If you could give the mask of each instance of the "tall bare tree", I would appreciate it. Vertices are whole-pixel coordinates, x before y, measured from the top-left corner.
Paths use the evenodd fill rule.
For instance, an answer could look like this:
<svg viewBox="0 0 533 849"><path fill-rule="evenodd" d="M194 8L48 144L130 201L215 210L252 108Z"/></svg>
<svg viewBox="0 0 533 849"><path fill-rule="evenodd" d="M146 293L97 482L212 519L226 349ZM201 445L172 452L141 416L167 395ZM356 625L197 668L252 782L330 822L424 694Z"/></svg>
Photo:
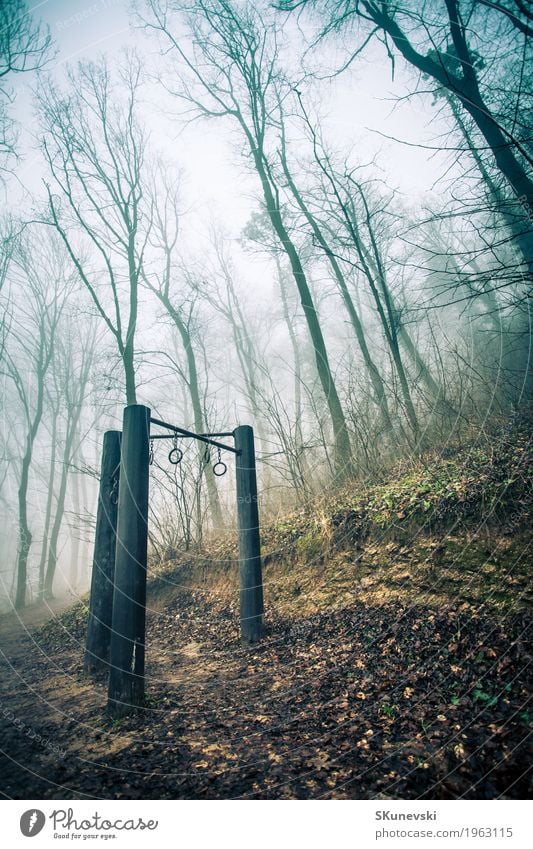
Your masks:
<svg viewBox="0 0 533 849"><path fill-rule="evenodd" d="M114 339L123 369L127 405L136 403L135 335L139 310L139 287L144 255L152 219L151 203L144 198L143 169L147 136L139 121L139 92L141 84L141 61L133 54L127 54L114 76L105 63L84 62L68 73L69 90L62 92L53 85L41 88L39 95L40 112L44 130L42 144L51 182L46 184L50 221L61 237L73 264L100 316Z"/></svg>
<svg viewBox="0 0 533 849"><path fill-rule="evenodd" d="M53 364L54 378L54 389L61 397L61 413L59 421L62 431L62 452L60 460L59 484L56 494L55 514L51 527L48 543L47 562L43 585L44 595L49 598L53 597L53 585L58 559L58 544L64 519L67 488L73 463L78 446L80 422L90 384L90 380L96 355L96 331L95 322L84 322L84 326L80 327L80 321L71 313L68 317L68 325L63 316L60 337L57 342Z"/></svg>
<svg viewBox="0 0 533 849"><path fill-rule="evenodd" d="M250 3L237 4L224 0L198 0L193 5L177 3L176 7L183 11L188 30L187 35L183 34L179 21L173 20L167 5L154 0L149 0L151 15L148 25L160 33L166 44L166 53L175 55L179 62L179 71L168 88L185 103L191 117L226 118L233 122L246 146L261 186L265 207L281 246L287 255L314 349L317 370L328 408L334 441L336 475L343 476L351 471L351 446L346 420L317 310L298 248L284 217L279 189L269 152L269 136L273 131L277 134L277 107L282 76L278 67L277 34L275 28L264 21L256 7Z"/></svg>
<svg viewBox="0 0 533 849"><path fill-rule="evenodd" d="M195 342L198 336L197 321L197 309L198 291L191 285L186 271L178 261L179 214L180 202L178 181L172 178L171 172L160 163L155 170L152 182L152 198L153 222L150 245L155 252L149 267L142 270L144 284L154 293L170 318L179 335L187 364L185 379L193 412L194 426L197 433L204 433L209 430L207 413L203 405ZM219 528L223 525L222 509L214 475L210 464L204 462L205 449L199 448L199 461L202 467L206 484L211 515L215 526Z"/></svg>
<svg viewBox="0 0 533 849"><path fill-rule="evenodd" d="M304 195L297 185L288 163L286 139L282 124L281 123L280 157L287 185L304 217L310 229L313 238L319 248L323 251L337 285L347 312L356 339L375 394L375 400L380 412L383 428L388 434L392 434L393 428L384 382L367 343L364 326L351 294L344 272L334 250L331 246L317 215L312 212L311 207Z"/></svg>

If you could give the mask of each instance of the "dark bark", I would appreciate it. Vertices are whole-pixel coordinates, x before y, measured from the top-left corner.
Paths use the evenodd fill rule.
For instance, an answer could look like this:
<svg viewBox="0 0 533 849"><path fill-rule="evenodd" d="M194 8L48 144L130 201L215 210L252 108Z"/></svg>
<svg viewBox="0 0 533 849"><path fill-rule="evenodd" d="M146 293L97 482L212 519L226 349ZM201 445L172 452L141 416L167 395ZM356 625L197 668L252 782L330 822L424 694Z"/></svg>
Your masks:
<svg viewBox="0 0 533 849"><path fill-rule="evenodd" d="M471 134L462 118L457 105L452 96L446 96L456 122L466 142L493 201L495 210L501 217L507 226L522 257L529 274L533 275L533 242L532 223L525 210L523 205L515 202L511 205L501 189L492 177L472 139Z"/></svg>
<svg viewBox="0 0 533 849"><path fill-rule="evenodd" d="M332 270L345 306L370 378L375 395L375 400L380 412L383 428L391 434L393 430L384 384L379 371L369 351L363 327L339 264L316 219L311 213L296 185L288 168L285 152L282 151L282 164L289 188L311 228L314 237L326 256Z"/></svg>
<svg viewBox="0 0 533 849"><path fill-rule="evenodd" d="M462 70L461 77L448 71L444 60L438 63L429 56L425 56L416 51L393 17L388 13L386 5L363 1L362 6L370 18L385 32L391 37L397 49L407 61L423 73L431 77L458 98L464 108L472 117L490 148L498 167L507 180L517 198L522 200L533 210L533 182L516 156L520 154L518 143L508 133L504 132L491 112L480 91L473 58L470 52L462 23L459 18L457 0L445 0L450 24L450 32Z"/></svg>
<svg viewBox="0 0 533 849"><path fill-rule="evenodd" d="M49 544L49 535L52 516L52 507L54 495L56 467L57 443L57 426L58 412L56 408L53 412L51 435L51 453L50 466L48 480L48 488L43 531L43 537L39 567L39 598L41 601L44 596L44 585L46 564Z"/></svg>
<svg viewBox="0 0 533 849"><path fill-rule="evenodd" d="M266 209L273 228L281 243L290 263L292 274L298 290L302 307L315 353L317 371L326 400L333 430L335 453L335 472L339 479L349 476L352 472L352 453L346 421L333 376L318 314L297 249L284 224L281 213L262 154L257 149L247 128L243 126L253 154L256 169L261 181Z"/></svg>

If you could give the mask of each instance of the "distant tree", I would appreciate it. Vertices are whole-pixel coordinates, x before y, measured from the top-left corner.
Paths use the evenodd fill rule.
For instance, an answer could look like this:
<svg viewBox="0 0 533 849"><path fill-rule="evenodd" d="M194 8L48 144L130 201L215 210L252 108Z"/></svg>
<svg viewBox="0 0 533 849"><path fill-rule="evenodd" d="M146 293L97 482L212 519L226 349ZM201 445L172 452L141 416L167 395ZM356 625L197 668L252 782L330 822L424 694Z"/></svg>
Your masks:
<svg viewBox="0 0 533 849"><path fill-rule="evenodd" d="M49 428L50 455L48 467L46 471L46 485L47 491L43 523L41 549L38 570L38 596L41 601L44 597L44 584L46 565L48 554L50 529L53 517L53 510L57 464L58 446L58 424L61 402L60 394L56 390L57 386L54 386L54 391L50 391L49 387L45 385L46 398L45 405L47 414L44 421L44 426ZM56 383L53 373L51 382Z"/></svg>
<svg viewBox="0 0 533 849"><path fill-rule="evenodd" d="M203 297L210 305L227 323L231 331L233 349L236 354L244 384L243 389L249 408L263 451L266 450L265 441L266 435L261 407L259 399L261 378L259 343L259 335L255 334L251 320L245 313L243 302L237 285L238 279L233 260L223 233L213 228L211 232L212 260L198 281L197 286Z"/></svg>
<svg viewBox="0 0 533 849"><path fill-rule="evenodd" d="M80 422L89 388L96 355L96 332L95 321L85 321L83 326L79 327L79 318L71 313L62 317L59 337L56 344L52 366L52 375L54 383L54 392L60 400L60 413L56 427L61 433L62 451L60 461L59 483L56 494L55 512L49 535L46 568L40 590L47 598L53 597L53 585L58 559L58 542L64 519L67 490L71 470L78 446Z"/></svg>
<svg viewBox="0 0 533 849"><path fill-rule="evenodd" d="M28 560L33 537L28 512L28 496L31 467L36 439L42 421L46 394L45 389L57 341L59 325L69 291L73 284L73 276L68 267L68 259L60 244L43 230L27 229L17 246L12 259L8 292L12 315L11 325L2 363L2 374L13 386L19 403L20 419L18 427L23 443L17 478L19 540L17 557L15 605L17 609L25 607L27 590Z"/></svg>

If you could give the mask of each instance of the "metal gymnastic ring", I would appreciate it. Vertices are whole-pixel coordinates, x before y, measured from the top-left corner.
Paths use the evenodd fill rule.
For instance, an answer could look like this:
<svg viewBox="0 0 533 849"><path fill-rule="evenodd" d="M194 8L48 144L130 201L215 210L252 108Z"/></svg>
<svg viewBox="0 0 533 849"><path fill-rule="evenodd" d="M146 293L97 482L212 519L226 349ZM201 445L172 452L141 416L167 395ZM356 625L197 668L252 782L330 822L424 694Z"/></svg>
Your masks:
<svg viewBox="0 0 533 849"><path fill-rule="evenodd" d="M178 465L183 458L183 451L177 447L173 447L169 453L168 458L169 462L174 465Z"/></svg>
<svg viewBox="0 0 533 849"><path fill-rule="evenodd" d="M227 471L227 466L224 462L220 461L219 461L213 465L213 474L216 476L223 476ZM220 466L221 467L222 471L217 471L217 470Z"/></svg>

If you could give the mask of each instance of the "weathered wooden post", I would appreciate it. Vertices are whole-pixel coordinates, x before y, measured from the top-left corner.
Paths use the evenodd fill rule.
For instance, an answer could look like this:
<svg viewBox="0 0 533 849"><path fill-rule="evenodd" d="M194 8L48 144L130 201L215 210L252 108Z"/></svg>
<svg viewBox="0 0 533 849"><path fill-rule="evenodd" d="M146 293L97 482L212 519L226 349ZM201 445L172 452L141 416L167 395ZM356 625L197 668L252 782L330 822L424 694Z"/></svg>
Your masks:
<svg viewBox="0 0 533 849"><path fill-rule="evenodd" d="M121 437L120 431L108 431L104 434L96 525L91 586L84 666L86 672L95 673L107 671L109 667L109 655L112 619L117 520Z"/></svg>
<svg viewBox="0 0 533 849"><path fill-rule="evenodd" d="M259 517L253 428L247 425L236 427L234 434L236 454L236 481L239 539L240 614L241 639L244 644L252 644L260 640L263 630L263 593L260 544Z"/></svg>
<svg viewBox="0 0 533 849"><path fill-rule="evenodd" d="M141 405L129 405L124 411L121 454L114 591L108 699L108 710L114 716L123 716L144 702L145 627L148 524L150 409Z"/></svg>

